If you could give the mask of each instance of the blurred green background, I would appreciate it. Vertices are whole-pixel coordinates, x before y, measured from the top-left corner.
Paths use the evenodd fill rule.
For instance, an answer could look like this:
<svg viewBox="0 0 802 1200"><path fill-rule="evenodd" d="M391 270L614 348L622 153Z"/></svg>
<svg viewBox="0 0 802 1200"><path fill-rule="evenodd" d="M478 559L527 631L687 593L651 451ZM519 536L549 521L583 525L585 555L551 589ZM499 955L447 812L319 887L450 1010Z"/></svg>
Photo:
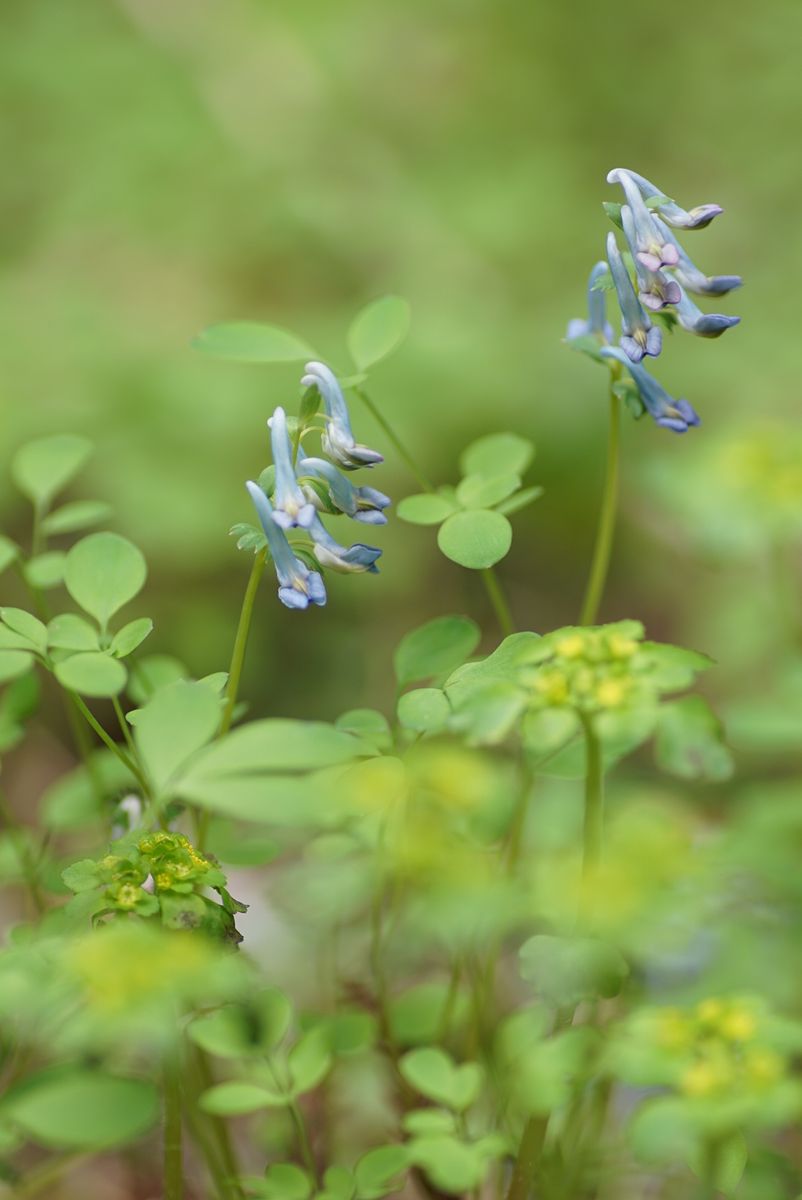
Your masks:
<svg viewBox="0 0 802 1200"><path fill-rule="evenodd" d="M545 498L515 519L516 543L501 569L519 623L540 630L575 620L589 558L602 479L606 418L603 372L561 344L567 320L583 312L586 273L604 248L606 171L617 164L639 170L686 206L717 200L727 212L705 232L688 235L688 251L709 272L742 273L747 285L721 304L744 322L717 344L675 334L654 369L671 392L689 397L705 424L684 439L626 419L622 523L603 617L641 616L653 636L685 642L726 660L714 688L751 685L793 610L802 480L792 441L799 411L799 316L788 294L802 267L799 64L790 49L802 41L802 7L794 0L772 4L765 20L751 6L720 1L670 7L475 0L306 0L285 6L257 0L5 0L0 41L3 179L0 183L0 342L4 456L29 437L65 430L90 434L99 450L77 494L111 499L120 529L144 547L152 568L146 611L158 620L150 650L172 650L199 676L225 666L248 565L226 534L233 521L251 519L243 482L267 463L265 420L275 403L295 404L298 372L212 362L189 349L190 337L213 321L251 317L297 329L335 365L345 365L344 332L354 311L379 294L398 291L413 304L413 334L399 353L375 373L374 397L438 483L454 479L458 452L473 436L507 427L534 438L539 450L530 481L545 484ZM334 580L328 608L304 615L283 611L265 583L243 690L258 711L330 717L346 707L389 701L391 649L404 629L446 611L467 611L493 622L479 580L439 556L432 531L392 522L377 535L385 551L380 577ZM368 481L399 498L418 489L390 451L386 468ZM4 472L4 532L24 539L28 515ZM385 445L369 416L358 413L357 433L371 445ZM753 426L770 449L754 460Z"/></svg>

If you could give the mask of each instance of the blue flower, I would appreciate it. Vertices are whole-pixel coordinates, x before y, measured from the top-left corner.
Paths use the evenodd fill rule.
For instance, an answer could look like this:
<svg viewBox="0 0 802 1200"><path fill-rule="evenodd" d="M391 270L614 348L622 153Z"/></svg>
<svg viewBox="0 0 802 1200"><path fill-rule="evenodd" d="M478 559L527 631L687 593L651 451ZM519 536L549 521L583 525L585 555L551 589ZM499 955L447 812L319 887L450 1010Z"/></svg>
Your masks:
<svg viewBox="0 0 802 1200"><path fill-rule="evenodd" d="M632 213L628 205L624 205L621 210L621 216L624 232L633 254L635 264L638 287L638 297L643 305L653 311L657 311L671 304L677 304L681 296L681 289L675 280L670 279L660 270L650 270L636 254L636 234Z"/></svg>
<svg viewBox="0 0 802 1200"><path fill-rule="evenodd" d="M604 290L594 289L594 284L607 274L607 264L601 260L594 265L589 277L587 298L588 306L588 319L576 318L569 322L566 336L569 341L584 336L599 334L606 342L612 342L615 333L606 318L606 298Z"/></svg>
<svg viewBox="0 0 802 1200"><path fill-rule="evenodd" d="M602 356L613 358L622 363L629 371L636 385L642 402L658 425L679 433L684 433L692 426L700 425L700 419L687 400L682 399L674 400L652 376L641 366L633 363L623 351L616 347L604 347L600 352Z"/></svg>
<svg viewBox="0 0 802 1200"><path fill-rule="evenodd" d="M677 248L678 260L674 273L680 284L686 289L697 294L722 295L741 286L743 281L738 275L707 276L695 265L668 227L657 217L652 218L667 240L671 240Z"/></svg>
<svg viewBox="0 0 802 1200"><path fill-rule="evenodd" d="M633 363L639 363L645 355L659 356L662 346L662 335L660 330L653 325L640 303L618 247L615 235L611 231L607 239L607 257L622 316L622 335L619 344Z"/></svg>
<svg viewBox="0 0 802 1200"><path fill-rule="evenodd" d="M624 169L616 168L607 175L607 182L620 184L624 190L631 215L632 234L629 238L633 255L649 272L658 272L662 266L675 266L678 260L678 251L674 242L663 237L644 201L643 197L632 175Z"/></svg>
<svg viewBox="0 0 802 1200"><path fill-rule="evenodd" d="M270 429L272 452L275 468L275 485L273 495L272 520L284 530L297 526L308 528L315 515L315 508L309 501L298 483L293 463L293 451L287 428L286 415L282 407L277 407L268 424Z"/></svg>
<svg viewBox="0 0 802 1200"><path fill-rule="evenodd" d="M256 508L268 545L279 583L278 597L285 606L295 609L305 609L311 603L321 606L326 603L326 591L322 578L318 572L312 570L294 554L283 530L276 524L271 504L264 492L254 481L247 481L246 486Z"/></svg>
<svg viewBox="0 0 802 1200"><path fill-rule="evenodd" d="M353 470L364 466L371 467L383 461L383 455L356 442L351 427L347 405L341 388L334 373L324 363L310 362L305 365L305 373L301 381L303 387L316 387L323 400L327 422L321 441L324 452L337 464L347 470Z"/></svg>
<svg viewBox="0 0 802 1200"><path fill-rule="evenodd" d="M334 508L360 522L375 525L386 524L387 518L382 510L391 504L390 498L372 487L354 487L348 479L340 473L333 464L324 459L312 457L302 459L297 466L301 477L310 476L323 482L330 502ZM320 498L312 486L305 488L305 493L316 508L320 506Z"/></svg>
<svg viewBox="0 0 802 1200"><path fill-rule="evenodd" d="M677 307L677 316L682 327L689 332L701 337L714 338L721 336L726 330L739 323L742 318L735 316L728 316L721 314L704 314L690 297L683 291Z"/></svg>
<svg viewBox="0 0 802 1200"><path fill-rule="evenodd" d="M620 181L620 174L626 174L635 184L644 198L658 197L660 201L656 209L665 222L674 228L685 229L694 229L706 227L713 219L724 211L720 205L708 204L697 206L687 211L668 198L654 185L642 176L626 169L616 168L608 174L608 182Z"/></svg>
<svg viewBox="0 0 802 1200"><path fill-rule="evenodd" d="M314 554L321 565L341 573L361 573L366 572L377 573L376 561L382 554L381 549L358 543L345 547L339 544L327 531L317 515L309 530L314 543Z"/></svg>

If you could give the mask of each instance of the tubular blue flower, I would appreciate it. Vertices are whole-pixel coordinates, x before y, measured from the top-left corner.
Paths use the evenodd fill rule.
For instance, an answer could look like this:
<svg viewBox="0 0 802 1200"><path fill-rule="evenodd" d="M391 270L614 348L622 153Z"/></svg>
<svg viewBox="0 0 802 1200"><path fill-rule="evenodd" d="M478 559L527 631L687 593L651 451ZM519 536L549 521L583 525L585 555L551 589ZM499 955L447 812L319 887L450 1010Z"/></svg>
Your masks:
<svg viewBox="0 0 802 1200"><path fill-rule="evenodd" d="M673 242L678 251L678 263L673 270L678 281L686 290L703 295L722 295L734 290L742 285L742 278L736 275L706 276L693 262L668 227L657 216L654 220L664 237Z"/></svg>
<svg viewBox="0 0 802 1200"><path fill-rule="evenodd" d="M694 301L683 291L677 307L677 316L682 327L687 331L701 337L716 338L720 336L728 329L740 323L741 318L736 316L728 316L721 314L707 314L701 311Z"/></svg>
<svg viewBox="0 0 802 1200"><path fill-rule="evenodd" d="M659 197L661 202L657 206L657 210L665 222L674 228L685 229L705 228L713 219L724 211L721 206L714 204L699 205L687 211L664 195L662 191L642 176L628 169L616 168L607 175L608 182L619 182L619 174L626 174L634 182L644 199Z"/></svg>
<svg viewBox="0 0 802 1200"><path fill-rule="evenodd" d="M643 404L658 425L678 433L684 433L692 426L700 425L700 419L687 400L682 399L674 400L652 376L641 366L633 363L623 351L616 347L605 347L599 352L605 357L613 358L622 363L630 373L636 385Z"/></svg>
<svg viewBox="0 0 802 1200"><path fill-rule="evenodd" d="M657 272L663 266L675 266L678 260L678 251L673 241L665 239L656 225L636 183L629 172L623 169L616 168L607 175L608 183L619 183L623 188L632 218L632 237L631 241L633 255L648 271Z"/></svg>
<svg viewBox="0 0 802 1200"><path fill-rule="evenodd" d="M246 487L256 508L268 545L279 583L278 597L285 606L295 609L305 609L311 603L321 606L326 603L326 591L322 578L318 572L311 570L294 554L282 528L275 523L271 504L262 489L254 481L247 481Z"/></svg>
<svg viewBox="0 0 802 1200"><path fill-rule="evenodd" d="M375 525L386 524L387 518L382 510L390 506L391 499L377 490L370 487L355 487L328 460L312 457L300 460L298 470L301 477L310 476L323 482L332 505L341 512L360 522ZM317 509L320 505L320 499L313 487L307 487L304 493Z"/></svg>
<svg viewBox="0 0 802 1200"><path fill-rule="evenodd" d="M606 320L606 296L604 291L594 288L595 283L607 273L607 263L602 260L595 264L590 274L587 293L588 319L576 318L569 322L566 336L568 340L590 335L599 335L607 342L612 342L614 335L612 327Z"/></svg>
<svg viewBox="0 0 802 1200"><path fill-rule="evenodd" d="M341 573L361 573L365 572L378 573L378 568L375 563L382 553L381 549L358 543L345 547L339 544L327 531L317 515L309 530L314 543L314 554L321 565Z"/></svg>
<svg viewBox="0 0 802 1200"><path fill-rule="evenodd" d="M660 330L653 325L640 303L634 289L629 273L624 264L614 233L610 232L607 239L607 257L622 316L622 335L619 344L632 362L639 363L645 355L659 356L662 346L662 335Z"/></svg>
<svg viewBox="0 0 802 1200"><path fill-rule="evenodd" d="M658 311L670 304L677 304L681 297L681 289L675 280L670 279L660 270L650 270L636 254L636 234L631 210L627 204L621 208L621 215L624 232L632 253L635 264L638 286L638 298L645 307L652 311Z"/></svg>
<svg viewBox="0 0 802 1200"><path fill-rule="evenodd" d="M364 466L371 467L383 461L383 455L356 442L351 427L347 405L341 388L335 375L325 364L313 361L306 364L301 382L303 387L316 387L323 400L327 420L326 429L321 439L324 452L337 464L347 470L353 470Z"/></svg>
<svg viewBox="0 0 802 1200"><path fill-rule="evenodd" d="M284 530L297 526L307 528L315 516L315 510L298 483L293 463L292 446L287 428L286 415L283 407L277 407L268 423L270 429L272 451L275 468L275 486L273 494L272 520Z"/></svg>

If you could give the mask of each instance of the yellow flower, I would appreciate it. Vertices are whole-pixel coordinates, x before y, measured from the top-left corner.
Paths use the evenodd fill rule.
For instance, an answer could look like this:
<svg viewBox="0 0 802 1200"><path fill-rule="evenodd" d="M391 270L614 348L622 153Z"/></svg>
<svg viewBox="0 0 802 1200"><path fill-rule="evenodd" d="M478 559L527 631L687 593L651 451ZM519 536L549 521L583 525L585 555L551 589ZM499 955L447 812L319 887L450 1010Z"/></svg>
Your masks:
<svg viewBox="0 0 802 1200"><path fill-rule="evenodd" d="M613 658L624 659L632 657L636 652L638 648L638 644L635 640L620 634L612 634L608 639L608 650Z"/></svg>
<svg viewBox="0 0 802 1200"><path fill-rule="evenodd" d="M769 1085L778 1081L783 1074L784 1064L780 1056L771 1050L764 1049L751 1051L746 1058L744 1064L745 1072L748 1080L759 1087Z"/></svg>
<svg viewBox="0 0 802 1200"><path fill-rule="evenodd" d="M728 1068L726 1064L707 1060L699 1059L686 1069L680 1080L680 1089L685 1095L696 1098L708 1096L726 1087L731 1081L732 1072Z"/></svg>
<svg viewBox="0 0 802 1200"><path fill-rule="evenodd" d="M573 634L561 639L555 646L555 651L558 656L565 658L572 659L582 657L585 651L585 638L580 634Z"/></svg>
<svg viewBox="0 0 802 1200"><path fill-rule="evenodd" d="M535 688L548 703L554 705L561 705L567 701L569 693L567 677L560 671L556 670L546 671L539 675L535 682Z"/></svg>
<svg viewBox="0 0 802 1200"><path fill-rule="evenodd" d="M737 1042L743 1042L751 1040L757 1032L757 1021L753 1013L743 1006L734 1006L720 1019L719 1028L722 1036L729 1040Z"/></svg>
<svg viewBox="0 0 802 1200"><path fill-rule="evenodd" d="M618 707L624 702L630 690L630 683L628 679L612 678L601 680L596 689L596 699L600 706L606 708Z"/></svg>

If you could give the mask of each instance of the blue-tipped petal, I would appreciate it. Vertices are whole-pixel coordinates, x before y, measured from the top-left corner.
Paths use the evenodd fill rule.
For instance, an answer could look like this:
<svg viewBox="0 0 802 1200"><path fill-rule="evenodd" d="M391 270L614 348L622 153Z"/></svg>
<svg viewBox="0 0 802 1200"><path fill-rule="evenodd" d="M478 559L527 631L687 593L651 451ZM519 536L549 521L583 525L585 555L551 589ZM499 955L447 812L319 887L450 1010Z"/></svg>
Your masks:
<svg viewBox="0 0 802 1200"><path fill-rule="evenodd" d="M638 173L622 168L616 168L607 175L608 182L619 182L618 176L622 171L636 184L644 200L654 197L660 197L662 202L658 205L657 210L664 221L674 228L685 229L705 228L713 219L724 211L721 206L714 204L703 204L686 211L671 200L658 188Z"/></svg>
<svg viewBox="0 0 802 1200"><path fill-rule="evenodd" d="M671 231L658 217L654 217L655 223L665 237L673 242L678 251L678 263L674 269L674 273L681 286L687 290L701 295L722 295L734 290L742 285L742 278L736 275L707 276L695 265Z"/></svg>
<svg viewBox="0 0 802 1200"><path fill-rule="evenodd" d="M640 362L644 355L658 356L662 346L662 339L659 330L655 329L639 301L619 250L615 235L611 232L607 239L607 253L610 270L615 287L622 318L622 336L619 343L632 362Z"/></svg>
<svg viewBox="0 0 802 1200"><path fill-rule="evenodd" d="M709 314L703 313L684 291L677 307L678 319L683 329L698 336L709 338L716 338L722 335L728 329L740 323L740 317L720 314Z"/></svg>
<svg viewBox="0 0 802 1200"><path fill-rule="evenodd" d="M381 549L358 543L345 547L339 544L327 531L318 517L309 530L314 543L314 553L321 565L341 573L362 573L367 572L376 573L378 569L375 564L382 553Z"/></svg>
<svg viewBox="0 0 802 1200"><path fill-rule="evenodd" d="M628 205L621 207L621 216L624 232L634 260L638 286L638 298L643 306L651 311L658 311L670 304L677 304L681 296L681 289L674 279L670 279L660 270L653 271L647 268L635 253L636 235L632 213Z"/></svg>
<svg viewBox="0 0 802 1200"><path fill-rule="evenodd" d="M302 459L298 467L301 476L306 475L322 480L326 487L331 503L335 508L356 520L371 524L385 524L387 519L382 510L390 506L391 499L377 490L369 487L356 487L338 471L334 465L326 460L312 457ZM308 493L312 501L319 500L315 492L309 487Z"/></svg>
<svg viewBox="0 0 802 1200"><path fill-rule="evenodd" d="M632 216L632 226L633 230L632 247L633 256L649 271L656 272L663 266L673 267L678 262L678 252L674 242L663 237L653 218L652 214L646 205L639 189L631 174L624 169L616 168L607 175L607 182L621 184Z"/></svg>
<svg viewBox="0 0 802 1200"><path fill-rule="evenodd" d="M282 603L291 608L305 609L310 603L323 606L326 602L325 586L319 573L312 570L295 555L283 531L275 522L272 506L262 489L254 481L247 481L246 486L257 512L275 568L279 585L278 594Z"/></svg>
<svg viewBox="0 0 802 1200"><path fill-rule="evenodd" d="M363 466L371 467L383 461L383 457L380 453L356 442L351 428L348 408L341 388L335 375L325 364L314 361L306 364L301 382L303 387L316 387L323 401L327 422L321 441L324 451L333 461L346 470L353 470Z"/></svg>
<svg viewBox="0 0 802 1200"><path fill-rule="evenodd" d="M602 356L613 358L626 367L635 383L644 406L658 425L678 433L685 433L690 427L700 425L700 419L686 399L674 400L665 390L643 367L633 363L623 351L616 347L604 347L600 352Z"/></svg>
<svg viewBox="0 0 802 1200"><path fill-rule="evenodd" d="M590 335L600 336L605 342L612 342L615 333L606 318L606 291L594 287L595 283L609 271L606 261L601 260L593 266L589 277L587 293L588 319L576 318L569 322L566 335L568 341Z"/></svg>
<svg viewBox="0 0 802 1200"><path fill-rule="evenodd" d="M275 482L273 495L272 520L284 530L297 526L307 528L316 513L297 481L293 461L292 446L287 427L285 410L279 405L268 422L271 435L271 444L275 470Z"/></svg>

